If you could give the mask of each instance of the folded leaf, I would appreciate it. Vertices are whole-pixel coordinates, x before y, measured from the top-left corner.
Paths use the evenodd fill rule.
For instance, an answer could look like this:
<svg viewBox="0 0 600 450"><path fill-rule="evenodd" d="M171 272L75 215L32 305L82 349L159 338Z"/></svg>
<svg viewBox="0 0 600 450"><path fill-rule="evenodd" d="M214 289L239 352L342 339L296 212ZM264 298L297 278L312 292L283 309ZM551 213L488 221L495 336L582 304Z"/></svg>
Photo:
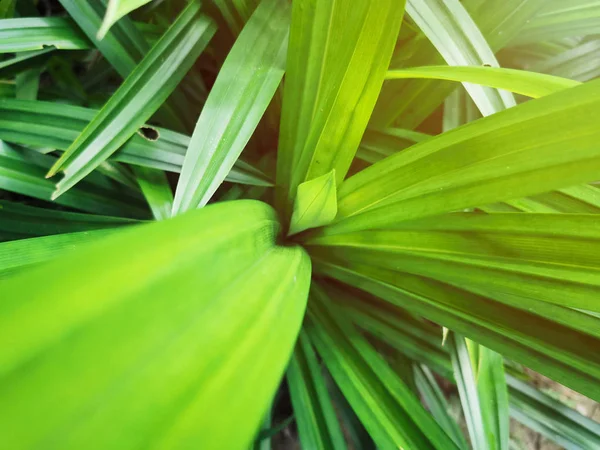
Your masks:
<svg viewBox="0 0 600 450"><path fill-rule="evenodd" d="M274 210L257 201L240 201L211 206L173 219L125 229L62 258L59 264L49 263L0 282L0 291L7 294L0 307L0 426L3 431L3 444L9 447L79 448L139 448L151 444L156 448L204 447L209 448L247 449L265 415L290 356L303 318L310 276L310 260L300 247L278 247L275 242L279 226Z"/></svg>
<svg viewBox="0 0 600 450"><path fill-rule="evenodd" d="M98 32L97 39L102 39L113 24L133 10L136 9L149 2L151 0L109 0L102 24Z"/></svg>
<svg viewBox="0 0 600 450"><path fill-rule="evenodd" d="M476 380L476 370L474 370L464 337L460 336L455 333L451 333L447 342L450 351L454 373L469 435L472 448L475 450L485 450L495 448L494 443L489 438L494 436L488 436L484 427L484 422L482 414L482 409L479 398Z"/></svg>
<svg viewBox="0 0 600 450"><path fill-rule="evenodd" d="M320 2L301 0L293 3L292 18L278 153L277 183L281 188L278 200L280 209L286 211L285 218L290 216L298 185L336 169L337 184L344 179L357 149L383 82L403 16L404 1L383 0Z"/></svg>
<svg viewBox="0 0 600 450"><path fill-rule="evenodd" d="M329 173L303 183L298 186L298 192L295 198L294 207L289 230L288 235L292 235L308 229L317 227L329 224L337 216L337 196L335 176L335 168Z"/></svg>

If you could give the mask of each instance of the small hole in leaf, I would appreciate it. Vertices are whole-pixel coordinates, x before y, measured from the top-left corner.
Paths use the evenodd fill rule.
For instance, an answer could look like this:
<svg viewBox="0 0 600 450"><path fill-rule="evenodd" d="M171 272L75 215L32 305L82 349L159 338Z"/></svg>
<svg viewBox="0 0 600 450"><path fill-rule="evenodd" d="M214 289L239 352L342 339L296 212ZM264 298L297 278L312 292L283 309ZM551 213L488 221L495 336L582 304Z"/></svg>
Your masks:
<svg viewBox="0 0 600 450"><path fill-rule="evenodd" d="M160 134L157 129L147 126L143 126L145 127L141 127L138 131L138 134L145 139L149 140L150 141L156 141L160 138Z"/></svg>

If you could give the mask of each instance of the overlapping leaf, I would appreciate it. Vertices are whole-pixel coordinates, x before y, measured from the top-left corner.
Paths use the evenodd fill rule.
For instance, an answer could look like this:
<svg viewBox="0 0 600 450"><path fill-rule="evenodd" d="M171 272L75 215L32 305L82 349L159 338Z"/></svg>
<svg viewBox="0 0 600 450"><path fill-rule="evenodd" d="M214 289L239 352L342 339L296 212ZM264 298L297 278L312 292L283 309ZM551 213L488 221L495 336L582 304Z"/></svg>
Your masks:
<svg viewBox="0 0 600 450"><path fill-rule="evenodd" d="M494 202L519 198L594 180L600 170L600 150L597 145L600 134L594 118L600 110L600 82L593 81L518 106L471 123L423 142L379 162L346 180L339 188L337 222L330 229L331 233L351 230L380 228L404 220L433 215ZM564 145L568 140L569 152L564 152Z"/></svg>
<svg viewBox="0 0 600 450"><path fill-rule="evenodd" d="M2 98L0 102L0 139L10 142L37 147L66 150L94 117L98 114L97 110L74 106L37 101L33 102L18 101ZM153 140L146 139L136 133L116 152L109 158L121 162L180 173L186 151L190 142L189 136L159 127L152 127L159 137ZM238 183L268 186L272 184L267 176L257 169L242 161L238 160L225 180Z"/></svg>
<svg viewBox="0 0 600 450"><path fill-rule="evenodd" d="M61 169L65 175L57 184L57 189L53 197L58 197L76 184L128 140L161 105L190 68L197 57L203 50L215 32L215 27L212 21L201 13L199 4L191 2L169 29L111 97L107 103L60 158L49 172L49 176L54 175Z"/></svg>
<svg viewBox="0 0 600 450"><path fill-rule="evenodd" d="M451 449L456 447L453 442L422 407L415 395L393 371L378 352L364 339L347 319L343 317L329 299L326 292L313 284L308 314L311 320L308 332L332 376L377 445L383 448L428 448Z"/></svg>
<svg viewBox="0 0 600 450"><path fill-rule="evenodd" d="M304 447L319 450L323 449L342 450L347 448L335 411L328 392L321 368L309 337L305 332L301 332L299 339L289 364L287 372L287 378L290 391L290 395L298 427L301 442Z"/></svg>
<svg viewBox="0 0 600 450"><path fill-rule="evenodd" d="M95 173L75 189L58 199L55 203L92 213L125 217L145 218L149 215L138 192L122 185L118 185L99 173ZM12 148L0 140L0 189L44 200L50 201L55 184L44 178L45 173L56 160L53 156L39 154L30 150Z"/></svg>
<svg viewBox="0 0 600 450"><path fill-rule="evenodd" d="M0 233L10 233L15 236L24 237L41 236L109 228L114 228L136 222L134 220L116 217L77 213L50 209L32 206L0 200Z"/></svg>
<svg viewBox="0 0 600 450"><path fill-rule="evenodd" d="M58 265L51 262L0 282L0 291L4 293L0 317L0 390L3 401L0 407L0 419L4 445L9 447L80 448L92 444L99 448L131 448L149 445L165 448L192 446L248 448L271 401L291 353L303 317L310 276L310 260L300 247L277 247L275 241L279 226L273 209L252 200L212 206L175 219L129 228L69 254ZM65 277L70 278L65 290Z"/></svg>
<svg viewBox="0 0 600 450"><path fill-rule="evenodd" d="M287 211L285 216L289 217L298 185L336 169L337 184L344 179L355 154L383 81L403 15L403 3L390 0L371 0L359 3L347 0L332 2L294 1L292 16L278 154L277 183L281 188L278 199L280 209Z"/></svg>
<svg viewBox="0 0 600 450"><path fill-rule="evenodd" d="M285 0L263 0L245 27L228 56L217 78L198 121L185 158L174 201L173 213L177 214L205 205L225 178L246 145L272 98L283 76L287 46L289 6Z"/></svg>

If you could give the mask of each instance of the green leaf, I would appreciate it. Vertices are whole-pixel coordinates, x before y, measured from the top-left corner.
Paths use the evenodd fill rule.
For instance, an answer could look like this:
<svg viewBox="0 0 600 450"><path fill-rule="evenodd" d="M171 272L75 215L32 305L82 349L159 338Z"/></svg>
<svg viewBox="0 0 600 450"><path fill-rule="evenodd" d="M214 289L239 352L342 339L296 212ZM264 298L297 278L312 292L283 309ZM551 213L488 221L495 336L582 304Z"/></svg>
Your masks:
<svg viewBox="0 0 600 450"><path fill-rule="evenodd" d="M253 133L283 77L287 44L289 5L285 0L263 0L238 38L221 69L196 125L184 163L175 196L173 215L206 205L233 166Z"/></svg>
<svg viewBox="0 0 600 450"><path fill-rule="evenodd" d="M427 366L414 364L415 379L419 392L422 397L425 404L437 422L453 440L459 448L464 449L469 448L459 426L449 413L449 406L444 395L434 377L432 373Z"/></svg>
<svg viewBox="0 0 600 450"><path fill-rule="evenodd" d="M82 30L88 38L124 79L128 76L147 52L149 47L142 34L135 27L132 21L125 18L117 23L101 40L97 39L97 32L100 27L105 10L104 5L105 1L83 2L76 0L58 0L70 16Z"/></svg>
<svg viewBox="0 0 600 450"><path fill-rule="evenodd" d="M138 192L115 183L96 172L75 189L57 200L56 203L62 205L93 213L126 217L147 218L148 212ZM14 149L0 140L0 189L44 200L49 202L55 185L44 177L46 171L57 160L49 155L42 155L30 150Z"/></svg>
<svg viewBox="0 0 600 450"><path fill-rule="evenodd" d="M499 67L498 63L493 52L488 45L483 35L464 7L459 0L407 0L406 11L436 48L448 64L452 66L490 66ZM484 116L492 114L515 105L515 101L511 94L505 92L465 83L464 86Z"/></svg>
<svg viewBox="0 0 600 450"><path fill-rule="evenodd" d="M49 46L53 46L58 49L67 50L84 50L90 48L90 43L84 35L77 28L71 20L58 17L41 17L37 18L27 18L5 19L0 22L0 53L8 53L41 50Z"/></svg>
<svg viewBox="0 0 600 450"><path fill-rule="evenodd" d="M58 183L53 198L60 196L88 174L129 139L159 107L178 84L211 39L215 31L214 23L200 12L199 3L191 2L169 29L144 58L80 135L64 153L48 173L49 177L61 170L66 174Z"/></svg>
<svg viewBox="0 0 600 450"><path fill-rule="evenodd" d="M535 98L541 97L580 84L576 81L544 74L520 70L502 68L475 66L427 66L387 71L386 79L420 78L433 79L473 83L505 90Z"/></svg>
<svg viewBox="0 0 600 450"><path fill-rule="evenodd" d="M528 70L545 73L580 81L587 81L600 76L600 69L596 63L600 57L600 39L593 39L566 50L552 57L546 58L536 64L531 64Z"/></svg>
<svg viewBox="0 0 600 450"><path fill-rule="evenodd" d="M290 391L290 395L298 427L299 436L303 447L316 450L327 449L341 450L347 448L344 438L323 377L322 371L309 338L305 332L301 332L287 371L287 378Z"/></svg>
<svg viewBox="0 0 600 450"><path fill-rule="evenodd" d="M213 2L225 20L228 26L235 36L239 35L244 26L248 21L255 10L259 3L259 0L213 0Z"/></svg>
<svg viewBox="0 0 600 450"><path fill-rule="evenodd" d="M136 223L134 220L122 218L70 212L37 207L0 200L0 232L8 232L21 237L32 237L92 230L110 228Z"/></svg>
<svg viewBox="0 0 600 450"><path fill-rule="evenodd" d="M0 140L39 147L55 148L61 150L67 149L93 118L98 114L97 110L68 105L45 102L26 102L0 98ZM156 140L149 140L136 133L110 158L113 160L146 167L180 173L186 151L190 142L189 136L162 128L152 126L159 136ZM257 169L239 159L225 180L232 182L265 186L273 185L266 175Z"/></svg>
<svg viewBox="0 0 600 450"><path fill-rule="evenodd" d="M374 258L367 259L364 252L340 254L338 249L329 247L324 249L309 247L314 264L315 273L328 276L371 293L394 306L399 306L448 328L452 329L498 352L583 393L592 398L600 399L600 359L594 350L599 344L599 318L563 306L553 305L528 296L514 296L503 294L501 290L474 290L409 273L404 269L378 262L386 253L373 253ZM529 215L514 215L521 218Z"/></svg>
<svg viewBox="0 0 600 450"><path fill-rule="evenodd" d="M591 450L600 447L600 424L584 416L547 395L519 380L514 377L508 376L507 381L510 388L510 408L511 416L528 427L540 433L566 449L570 450L587 449Z"/></svg>
<svg viewBox="0 0 600 450"><path fill-rule="evenodd" d="M545 0L543 9L531 20L523 30L510 44L519 45L551 40L556 40L567 37L575 37L596 34L600 25L600 6L596 0L574 0L567 2L560 0Z"/></svg>
<svg viewBox="0 0 600 450"><path fill-rule="evenodd" d="M17 0L0 0L0 19L10 18L13 17L15 11L16 1Z"/></svg>
<svg viewBox="0 0 600 450"><path fill-rule="evenodd" d="M488 438L484 425L476 381L475 374L464 337L452 332L448 340L454 373L469 435L471 444L474 450L486 450L496 448Z"/></svg>
<svg viewBox="0 0 600 450"><path fill-rule="evenodd" d="M0 243L0 279L12 276L35 265L51 260L55 259L92 241L109 235L115 232L117 229L100 229L92 231L87 231L16 240L9 242Z"/></svg>
<svg viewBox="0 0 600 450"><path fill-rule="evenodd" d="M52 47L46 49L21 53L14 57L0 62L0 79L12 78L14 76L26 70L43 68L52 55L50 54L56 50Z"/></svg>
<svg viewBox="0 0 600 450"><path fill-rule="evenodd" d="M131 166L136 177L142 192L144 195L156 220L162 220L171 217L171 213L173 202L173 194L166 175L163 171L139 166Z"/></svg>
<svg viewBox="0 0 600 450"><path fill-rule="evenodd" d="M328 228L330 233L381 227L402 221L542 193L553 189L566 187L596 179L600 166L600 151L597 145L600 133L594 118L600 110L600 82L593 81L529 102L460 127L427 140L381 161L351 177L340 186L338 192L338 219ZM564 151L567 138L569 151Z"/></svg>
<svg viewBox="0 0 600 450"><path fill-rule="evenodd" d="M334 2L315 2L311 0L293 2L292 18L278 153L277 185L281 187L278 200L279 208L286 211L285 218L290 216L297 188L301 183L325 174L335 168L338 185L344 179L356 152L381 87L398 34L404 11L403 1L383 0L371 0L358 3L350 0L341 0Z"/></svg>
<svg viewBox="0 0 600 450"><path fill-rule="evenodd" d="M83 2L76 0L58 0L92 43L115 69L122 78L127 78L150 51L150 46L143 33L129 17L123 17L115 23L101 40L96 37L106 11L106 4L108 0L101 0L90 2ZM189 112L195 109L189 100L190 94L177 87L170 97L157 114L165 125L178 131L187 131L193 122L193 115ZM193 91L202 84L198 77L194 77L194 85ZM199 2L194 0L198 7ZM204 90L203 84L200 89Z"/></svg>
<svg viewBox="0 0 600 450"><path fill-rule="evenodd" d="M15 99L36 100L38 94L40 77L43 68L35 68L19 73L15 78L15 83L16 87L15 94Z"/></svg>
<svg viewBox="0 0 600 450"><path fill-rule="evenodd" d="M149 2L151 0L109 0L102 24L97 34L97 38L100 40L104 37L113 24L133 10L138 8Z"/></svg>
<svg viewBox="0 0 600 450"><path fill-rule="evenodd" d="M454 88L452 84L434 80L413 79L385 83L369 124L370 128L386 128L394 124L399 127L412 129L419 125L437 109ZM538 11L540 7L547 0L489 0L485 2L478 0L465 0L461 2L481 32L492 51L496 52L504 47ZM423 33L419 31L406 42L399 42L392 64L393 69L445 64L444 59ZM453 24L454 20L450 17L445 27ZM442 17L448 14L448 10L440 11ZM461 35L460 28L453 35Z"/></svg>
<svg viewBox="0 0 600 450"><path fill-rule="evenodd" d="M294 207L289 230L288 235L292 235L308 229L326 225L332 222L335 218L337 214L337 196L335 176L335 169L332 169L329 173L303 183L298 186L298 192L295 198Z"/></svg>
<svg viewBox="0 0 600 450"><path fill-rule="evenodd" d="M493 296L493 292L528 297L558 305L600 312L600 304L594 294L600 287L600 226L596 215L504 214L489 215L466 213L457 213L413 222L400 223L393 229L364 231L315 237L308 240L308 244L330 246L335 254L381 267L388 267L437 279L451 284L473 288Z"/></svg>
<svg viewBox="0 0 600 450"><path fill-rule="evenodd" d="M310 260L300 247L279 247L275 242L279 226L274 210L257 201L240 201L211 206L173 219L128 228L69 254L57 264L51 262L0 282L0 291L7 294L0 307L0 396L0 425L3 430L3 444L11 448L36 446L65 449L96 448L132 448L150 445L159 448L205 447L209 448L246 449L251 443L284 372L302 322L310 277Z"/></svg>
<svg viewBox="0 0 600 450"><path fill-rule="evenodd" d="M395 373L376 350L367 341L329 299L329 295L321 288L313 283L308 312L310 320L307 331L332 376L377 445L382 448L428 448L449 449L456 448L453 442L423 408L415 395Z"/></svg>
<svg viewBox="0 0 600 450"><path fill-rule="evenodd" d="M473 356L472 348L477 348L476 372L478 393L486 435L491 448L509 450L509 397L502 355L495 352L474 342L468 341L469 350Z"/></svg>

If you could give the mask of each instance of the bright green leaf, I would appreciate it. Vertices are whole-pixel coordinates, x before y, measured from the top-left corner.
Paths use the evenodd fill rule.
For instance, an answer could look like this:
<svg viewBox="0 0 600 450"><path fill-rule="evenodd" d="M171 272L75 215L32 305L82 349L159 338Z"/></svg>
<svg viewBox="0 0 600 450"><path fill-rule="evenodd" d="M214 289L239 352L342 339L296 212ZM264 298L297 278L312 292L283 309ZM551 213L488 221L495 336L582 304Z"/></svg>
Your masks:
<svg viewBox="0 0 600 450"><path fill-rule="evenodd" d="M139 166L131 166L136 177L142 192L144 195L156 220L162 220L171 217L171 213L173 202L173 194L166 175L163 171Z"/></svg>
<svg viewBox="0 0 600 450"><path fill-rule="evenodd" d="M383 82L402 19L404 1L385 0L318 2L311 0L300 0L293 3L292 18L278 153L277 185L281 187L279 194L279 208L286 211L286 218L290 216L298 186L305 181L318 177L335 169L338 185L344 179L357 149Z"/></svg>
<svg viewBox="0 0 600 450"><path fill-rule="evenodd" d="M408 0L406 7L407 12L435 47L448 64L452 66L489 66L498 67L498 63L484 36L459 0ZM465 83L465 87L483 115L487 116L515 105L514 99L510 93Z"/></svg>
<svg viewBox="0 0 600 450"><path fill-rule="evenodd" d="M560 90L579 85L579 83L573 80L527 71L492 67L472 66L427 66L387 71L386 79L421 78L439 79L453 81L473 83L490 87L501 89L535 98L551 94Z"/></svg>
<svg viewBox="0 0 600 450"><path fill-rule="evenodd" d="M354 229L376 228L406 220L532 195L597 179L600 168L600 150L597 144L600 134L595 118L600 110L600 82L594 81L532 101L473 122L427 140L381 161L351 177L340 186L338 192L338 217L329 232L342 232ZM565 151L565 141L568 141L569 151Z"/></svg>
<svg viewBox="0 0 600 450"><path fill-rule="evenodd" d="M151 445L156 448L208 447L247 450L267 410L293 349L305 308L310 276L310 260L301 248L276 246L279 225L274 210L256 201L225 202L169 220L131 227L69 254L58 265L51 262L0 282L0 291L7 294L0 307L0 397L0 426L4 445L11 448L39 446L46 448L76 449L133 448Z"/></svg>
<svg viewBox="0 0 600 450"><path fill-rule="evenodd" d="M102 24L97 34L97 38L100 40L104 37L112 25L125 15L149 2L151 0L109 0Z"/></svg>
<svg viewBox="0 0 600 450"><path fill-rule="evenodd" d="M289 7L286 0L263 0L244 28L221 69L198 121L187 152L176 191L173 211L174 215L205 205L224 180L250 138L273 96L284 74L285 56L287 44Z"/></svg>
<svg viewBox="0 0 600 450"><path fill-rule="evenodd" d="M292 235L311 228L315 228L321 226L331 223L337 214L337 196L335 174L335 168L329 173L303 183L298 186L298 192L295 198L294 207L289 230L288 235Z"/></svg>

